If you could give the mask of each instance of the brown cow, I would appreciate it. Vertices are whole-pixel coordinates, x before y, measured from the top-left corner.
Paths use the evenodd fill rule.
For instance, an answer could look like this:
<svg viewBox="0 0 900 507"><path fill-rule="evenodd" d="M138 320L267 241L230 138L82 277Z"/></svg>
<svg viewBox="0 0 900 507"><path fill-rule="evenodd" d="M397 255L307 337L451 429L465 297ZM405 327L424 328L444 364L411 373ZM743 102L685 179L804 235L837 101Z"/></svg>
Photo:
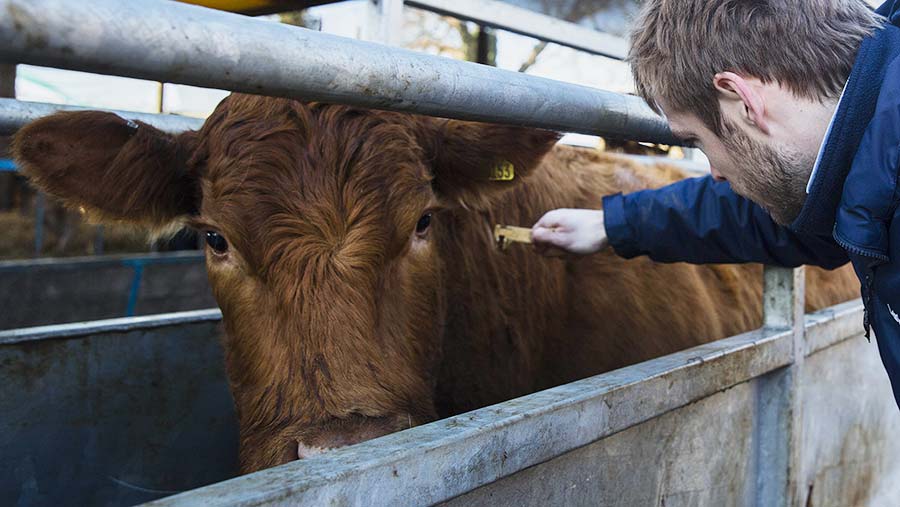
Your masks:
<svg viewBox="0 0 900 507"><path fill-rule="evenodd" d="M668 167L640 167L625 159L576 148L554 146L559 135L541 130L455 121L274 98L233 95L221 103L200 131L175 136L101 112L62 113L34 122L17 135L14 151L25 172L39 187L102 220L127 221L160 230L185 222L208 234L207 262L209 277L224 317L227 370L239 418L242 472L253 471L658 356L760 326L760 267L661 265L643 259L625 261L609 253L577 261L547 260L522 247L500 254L492 240L493 223L530 225L552 207L599 207L601 195L662 185L684 175ZM808 306L817 308L856 296L855 278L845 271L826 277L815 271ZM490 181L493 166L506 160L514 165L515 181Z"/></svg>

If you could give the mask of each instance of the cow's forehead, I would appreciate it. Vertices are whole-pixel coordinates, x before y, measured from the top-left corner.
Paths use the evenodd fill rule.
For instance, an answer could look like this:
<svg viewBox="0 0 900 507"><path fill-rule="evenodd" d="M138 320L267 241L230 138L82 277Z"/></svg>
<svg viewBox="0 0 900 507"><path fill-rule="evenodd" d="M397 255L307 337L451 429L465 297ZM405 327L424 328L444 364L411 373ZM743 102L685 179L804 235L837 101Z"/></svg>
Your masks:
<svg viewBox="0 0 900 507"><path fill-rule="evenodd" d="M346 245L347 241L378 243L376 250L390 249L391 244L403 240L406 228L411 230L431 199L430 175L412 125L397 117L331 105L314 105L261 99L262 106L249 110L244 102L237 105L235 112L218 110L203 133L208 156L204 172L202 214L218 222L259 268L264 268L288 249L313 251Z"/></svg>
<svg viewBox="0 0 900 507"><path fill-rule="evenodd" d="M380 179L382 185L413 176L421 180L429 177L420 140L421 120L414 116L355 108L347 106L302 102L284 99L238 95L227 98L208 120L201 133L208 163L206 177L211 180L233 178L265 177L272 172L277 172L283 178L291 178L305 187L350 183L354 179Z"/></svg>

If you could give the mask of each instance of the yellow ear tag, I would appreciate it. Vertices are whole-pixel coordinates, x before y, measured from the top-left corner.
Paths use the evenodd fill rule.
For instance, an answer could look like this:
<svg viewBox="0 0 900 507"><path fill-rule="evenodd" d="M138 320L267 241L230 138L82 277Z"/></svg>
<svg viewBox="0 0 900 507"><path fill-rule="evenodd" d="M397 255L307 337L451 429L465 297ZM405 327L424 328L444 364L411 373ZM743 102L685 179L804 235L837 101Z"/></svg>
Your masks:
<svg viewBox="0 0 900 507"><path fill-rule="evenodd" d="M504 161L499 163L492 168L489 178L490 181L511 181L515 179L514 165L508 161Z"/></svg>

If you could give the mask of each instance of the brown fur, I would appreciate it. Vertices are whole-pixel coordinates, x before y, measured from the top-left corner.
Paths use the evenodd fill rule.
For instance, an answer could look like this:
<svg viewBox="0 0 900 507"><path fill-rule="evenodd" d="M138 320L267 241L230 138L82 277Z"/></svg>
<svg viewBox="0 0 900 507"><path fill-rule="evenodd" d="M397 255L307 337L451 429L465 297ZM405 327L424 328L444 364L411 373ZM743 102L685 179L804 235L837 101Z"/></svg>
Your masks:
<svg viewBox="0 0 900 507"><path fill-rule="evenodd" d="M644 259L625 261L608 252L578 261L549 260L518 247L503 255L492 242L491 227L496 223L527 225L556 207L599 207L601 195L663 185L684 176L674 168L639 166L623 158L555 145L557 134L538 130L443 120L280 99L233 95L222 103L199 133L171 136L144 126L132 132L118 118L96 113L61 114L33 123L17 135L14 151L26 174L47 191L105 217L160 227L171 221L187 220L200 230L218 230L232 246L224 256L208 251L208 274L224 316L227 369L239 417L242 471L249 472L305 456L308 450L344 445L758 327L760 323L760 266L659 265ZM829 274L810 272L810 308L819 308L856 296L855 280L847 270ZM512 182L489 182L490 167L501 161L512 161L518 178ZM434 212L433 226L422 236L413 232L425 212Z"/></svg>

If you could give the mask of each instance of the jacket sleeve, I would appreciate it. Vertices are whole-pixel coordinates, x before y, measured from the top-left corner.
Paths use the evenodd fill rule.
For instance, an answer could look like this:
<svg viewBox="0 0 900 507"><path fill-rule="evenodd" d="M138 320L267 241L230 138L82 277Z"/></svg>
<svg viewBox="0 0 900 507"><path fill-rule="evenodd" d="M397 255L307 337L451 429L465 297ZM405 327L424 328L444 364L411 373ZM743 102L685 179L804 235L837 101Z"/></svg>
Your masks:
<svg viewBox="0 0 900 507"><path fill-rule="evenodd" d="M734 193L728 183L715 182L711 176L687 179L657 190L646 190L627 195L617 194L605 197L603 201L607 234L616 253L625 258L647 255L658 262L721 263L740 263L753 262L791 267L807 264L832 269L842 266L849 261L847 254L831 237L801 235L775 223L766 211L751 201Z"/></svg>

